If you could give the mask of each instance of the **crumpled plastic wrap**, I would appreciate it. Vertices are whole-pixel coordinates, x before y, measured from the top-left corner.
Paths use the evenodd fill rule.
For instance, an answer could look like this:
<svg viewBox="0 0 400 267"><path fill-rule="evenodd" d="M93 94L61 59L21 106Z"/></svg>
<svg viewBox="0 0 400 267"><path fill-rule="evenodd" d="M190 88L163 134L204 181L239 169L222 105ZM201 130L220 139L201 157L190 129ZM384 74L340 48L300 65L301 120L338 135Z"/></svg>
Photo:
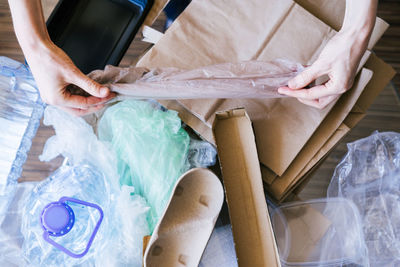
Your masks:
<svg viewBox="0 0 400 267"><path fill-rule="evenodd" d="M68 114L53 106L47 106L44 115L43 123L48 126L53 126L56 135L51 136L46 142L42 154L38 157L42 161L49 161L60 155L68 159L70 165L79 164L83 162L91 164L93 166L98 166L101 171L111 182L113 177L115 180L115 185L118 185L118 174L115 166L117 166L117 158L110 148L108 144L99 141L91 126L83 119Z"/></svg>
<svg viewBox="0 0 400 267"><path fill-rule="evenodd" d="M359 210L361 215L365 240L368 250L370 266L400 266L400 134L393 132L386 132L380 133L376 132L368 137L348 144L348 152L344 158L336 168L332 179L328 189L328 197L343 197L351 200L355 203Z"/></svg>
<svg viewBox="0 0 400 267"><path fill-rule="evenodd" d="M105 70L96 70L89 74L91 78L102 84L106 84L111 90L119 94L119 99L128 98L149 99L147 98L164 99L195 99L218 98L279 98L285 96L278 93L278 88L287 85L288 81L304 69L302 65L285 60L277 60L272 62L252 61L247 61L236 63L228 63L206 66L201 68L190 70L182 70L175 68L158 68L150 70L142 67L136 67L122 68L111 66L106 66Z"/></svg>
<svg viewBox="0 0 400 267"><path fill-rule="evenodd" d="M196 162L213 163L215 156L215 149L210 145L201 150L202 141L193 141L192 146L188 133L182 128L182 124L177 112L171 110L165 111L146 101L125 100L110 107L106 110L98 124L98 133L100 140L110 142L118 158L118 169L121 184L129 185L135 187L135 193L145 198L151 207L148 218L150 230L153 230L164 210L169 199L172 189L180 175L190 168L191 163L196 166Z"/></svg>

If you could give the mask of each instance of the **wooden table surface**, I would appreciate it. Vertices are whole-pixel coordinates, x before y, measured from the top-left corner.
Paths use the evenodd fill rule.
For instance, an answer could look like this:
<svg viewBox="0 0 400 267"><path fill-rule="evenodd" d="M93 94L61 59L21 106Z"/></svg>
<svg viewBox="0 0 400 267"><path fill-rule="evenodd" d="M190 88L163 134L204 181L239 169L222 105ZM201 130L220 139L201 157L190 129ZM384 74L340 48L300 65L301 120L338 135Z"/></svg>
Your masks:
<svg viewBox="0 0 400 267"><path fill-rule="evenodd" d="M395 131L400 132L400 112L399 99L397 95L395 87L400 88L400 77L398 73L392 82L378 97L369 110L366 117L351 131L329 156L315 173L313 178L300 195L303 199L312 198L323 197L327 186L331 178L334 168L346 152L346 143L368 136L375 130L384 131ZM380 1L378 15L391 24L391 28L384 34L383 38L379 41L374 50L378 55L400 72L400 2L397 0L388 1ZM50 172L57 168L61 162L60 158L48 163L43 163L38 160L38 155L40 155L45 142L53 133L52 129L41 125L33 142L32 147L30 152L20 181L39 180L46 178ZM7 0L0 0L0 55L9 57L21 61L25 60L14 35ZM121 63L121 66L127 66L135 62L138 56L150 46L139 41L139 37L135 39ZM46 17L50 13L57 0L43 0ZM162 29L165 18L161 17L156 23L155 28Z"/></svg>

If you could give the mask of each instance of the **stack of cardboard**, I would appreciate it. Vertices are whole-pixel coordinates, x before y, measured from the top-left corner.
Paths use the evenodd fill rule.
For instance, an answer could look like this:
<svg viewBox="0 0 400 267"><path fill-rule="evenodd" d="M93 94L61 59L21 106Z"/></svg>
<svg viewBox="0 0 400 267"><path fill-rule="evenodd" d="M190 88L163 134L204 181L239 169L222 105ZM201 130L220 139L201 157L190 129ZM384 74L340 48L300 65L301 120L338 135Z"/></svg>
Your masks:
<svg viewBox="0 0 400 267"><path fill-rule="evenodd" d="M280 0L248 1L234 0L228 1L194 0L158 42L139 62L137 66L154 67L175 67L187 69L224 62L235 62L243 60L271 60L282 58L308 65L315 60L325 45L340 28L345 9L345 0ZM335 103L322 110L306 106L293 99L192 100L172 101L162 102L166 107L180 111L181 119L208 141L215 143L211 128L217 112L244 107L252 120L255 133L259 160L263 179L266 183L269 194L277 200L282 201L306 179L308 175L328 153L365 115L367 109L379 93L394 75L393 69L373 54L367 51L362 62L354 86ZM385 22L378 18L368 47L370 51L388 27Z"/></svg>

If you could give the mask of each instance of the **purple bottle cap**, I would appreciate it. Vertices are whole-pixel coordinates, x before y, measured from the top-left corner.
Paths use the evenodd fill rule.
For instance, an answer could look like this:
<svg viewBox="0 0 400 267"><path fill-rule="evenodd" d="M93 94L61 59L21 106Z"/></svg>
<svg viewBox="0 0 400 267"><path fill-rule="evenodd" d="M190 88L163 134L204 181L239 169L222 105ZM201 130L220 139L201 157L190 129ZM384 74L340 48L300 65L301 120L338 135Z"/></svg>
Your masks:
<svg viewBox="0 0 400 267"><path fill-rule="evenodd" d="M75 217L74 213L72 209L68 204L61 202L50 202L43 210L41 216L41 223L45 231L46 231L52 236L62 236L68 233L72 228L75 222Z"/></svg>
<svg viewBox="0 0 400 267"><path fill-rule="evenodd" d="M44 240L51 244L56 248L62 251L68 255L75 258L80 258L86 255L90 248L102 222L104 214L102 208L96 204L91 203L77 199L68 197L62 197L56 202L52 202L45 206L41 214L40 220L43 230L44 228L43 236ZM80 253L76 253L70 250L53 240L50 236L58 237L66 234L73 228L75 221L75 215L72 208L66 203L71 202L90 207L98 210L99 214L99 218L89 239L85 249Z"/></svg>

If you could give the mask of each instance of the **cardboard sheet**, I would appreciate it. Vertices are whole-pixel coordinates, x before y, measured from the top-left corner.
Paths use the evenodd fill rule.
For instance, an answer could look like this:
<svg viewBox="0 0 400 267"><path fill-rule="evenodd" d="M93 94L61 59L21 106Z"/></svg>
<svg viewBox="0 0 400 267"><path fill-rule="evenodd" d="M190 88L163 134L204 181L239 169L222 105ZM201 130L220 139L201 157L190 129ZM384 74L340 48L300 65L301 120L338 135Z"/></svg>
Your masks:
<svg viewBox="0 0 400 267"><path fill-rule="evenodd" d="M344 17L345 11L346 0L294 0L299 4L316 17L328 25L335 30L338 31L340 30ZM368 49L372 49L385 31L389 26L387 23L378 17L377 16L374 30L368 45Z"/></svg>
<svg viewBox="0 0 400 267"><path fill-rule="evenodd" d="M193 1L157 44L149 51L139 63L140 66L172 66L182 68L192 68L204 65L229 61L235 62L244 59L250 59L269 60L279 58L285 58L307 64L313 62L326 43L334 34L333 30L291 0L275 1L271 0L249 4L249 2L235 1L229 5L222 1L206 1ZM332 106L321 111L305 106L294 99L283 100L230 100L178 101L184 110L189 110L199 120L191 119L185 122L199 133L210 131L207 127L211 127L215 112L232 108L245 107L254 124L260 161L274 173L278 175L282 175L300 151L327 114ZM202 136L209 141L210 133ZM171 104L163 102L168 108ZM206 12L208 20L204 20Z"/></svg>
<svg viewBox="0 0 400 267"><path fill-rule="evenodd" d="M217 114L215 122L214 131L226 194L236 251L239 265L244 267L251 266L266 266L271 267L280 266L280 263L273 231L268 213L262 182L255 141L250 119L248 117L244 109L238 109Z"/></svg>
<svg viewBox="0 0 400 267"><path fill-rule="evenodd" d="M157 18L158 18L162 11L165 7L168 4L169 0L154 0L153 5L150 10L143 23L143 26L151 26Z"/></svg>

